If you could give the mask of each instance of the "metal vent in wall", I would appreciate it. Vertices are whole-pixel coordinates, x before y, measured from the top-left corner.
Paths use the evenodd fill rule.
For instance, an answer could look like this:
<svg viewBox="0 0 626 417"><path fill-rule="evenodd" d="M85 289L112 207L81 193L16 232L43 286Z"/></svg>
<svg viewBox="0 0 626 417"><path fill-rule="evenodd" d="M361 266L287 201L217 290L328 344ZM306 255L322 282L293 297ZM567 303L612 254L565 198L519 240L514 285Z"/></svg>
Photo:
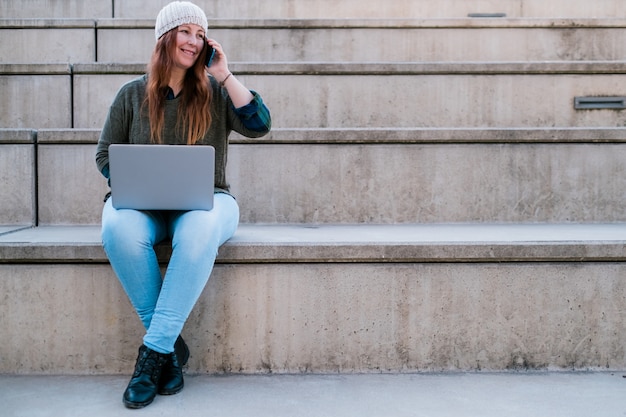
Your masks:
<svg viewBox="0 0 626 417"><path fill-rule="evenodd" d="M602 97L592 96L586 97L575 97L574 107L578 110L607 109L626 109L626 97L620 96L606 96Z"/></svg>
<svg viewBox="0 0 626 417"><path fill-rule="evenodd" d="M468 17L473 18L502 18L506 17L506 13L470 13L469 12Z"/></svg>

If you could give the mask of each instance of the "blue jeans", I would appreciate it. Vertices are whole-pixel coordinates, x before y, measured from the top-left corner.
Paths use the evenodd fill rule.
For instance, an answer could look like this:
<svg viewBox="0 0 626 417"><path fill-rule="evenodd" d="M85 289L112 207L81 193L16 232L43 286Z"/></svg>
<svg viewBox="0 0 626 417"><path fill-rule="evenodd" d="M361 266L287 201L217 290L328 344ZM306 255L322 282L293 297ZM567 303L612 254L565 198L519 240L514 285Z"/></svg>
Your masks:
<svg viewBox="0 0 626 417"><path fill-rule="evenodd" d="M173 352L175 342L200 295L209 279L219 247L234 235L239 221L239 208L235 199L228 194L216 193L212 211L143 211L113 208L110 197L105 204L102 215L102 238L103 246L111 265L147 331L142 341L147 347L161 353ZM172 254L164 276L162 275L154 249L154 245L168 238L172 239Z"/></svg>

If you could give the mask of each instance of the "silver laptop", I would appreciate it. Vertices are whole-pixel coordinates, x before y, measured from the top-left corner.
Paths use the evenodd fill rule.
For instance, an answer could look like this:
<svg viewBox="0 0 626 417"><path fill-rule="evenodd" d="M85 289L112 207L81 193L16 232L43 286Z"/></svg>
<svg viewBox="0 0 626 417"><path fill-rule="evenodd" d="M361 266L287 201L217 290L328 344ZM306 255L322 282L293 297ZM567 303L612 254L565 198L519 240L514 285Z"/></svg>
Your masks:
<svg viewBox="0 0 626 417"><path fill-rule="evenodd" d="M109 160L111 195L113 206L118 209L122 208L156 210L211 210L213 206L215 149L211 146L111 144L109 148Z"/></svg>

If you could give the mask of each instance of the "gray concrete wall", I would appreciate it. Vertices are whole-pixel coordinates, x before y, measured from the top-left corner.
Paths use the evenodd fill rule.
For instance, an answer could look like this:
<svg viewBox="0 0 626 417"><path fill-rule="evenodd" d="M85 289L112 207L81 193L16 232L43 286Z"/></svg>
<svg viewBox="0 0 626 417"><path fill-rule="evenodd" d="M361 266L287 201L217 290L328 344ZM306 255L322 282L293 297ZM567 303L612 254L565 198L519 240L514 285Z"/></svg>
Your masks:
<svg viewBox="0 0 626 417"><path fill-rule="evenodd" d="M232 69L246 85L260 93L272 112L274 128L318 128L481 127L615 127L624 125L624 112L612 110L580 111L574 110L574 99L578 96L626 96L626 76L616 69L584 64L559 65L538 63L534 70L531 64L513 63L504 68L477 64L460 63L423 65L418 64L322 65L316 66L277 64L232 65ZM117 90L122 83L139 75L142 66L131 67L137 74L95 73L81 73L81 67L77 66L74 82L74 128L101 128L110 104ZM302 96L307 98L307 106L302 106Z"/></svg>
<svg viewBox="0 0 626 417"><path fill-rule="evenodd" d="M336 62L397 62L458 61L534 61L575 60L622 60L626 54L626 42L623 36L624 27L595 27L596 23L589 21L570 22L569 26L559 26L564 22L557 20L537 22L533 20L505 22L481 19L481 23L466 19L459 21L450 20L414 21L352 21L347 23L343 20L302 22L278 21L267 27L257 27L259 22L214 22L219 26L210 26L208 36L220 41L232 62L287 62L291 61ZM148 27L98 28L98 62L148 62L155 43L153 25L152 21L142 23ZM128 39L134 39L134 48L118 48Z"/></svg>
<svg viewBox="0 0 626 417"><path fill-rule="evenodd" d="M465 17L470 13L504 13L512 17L613 17L626 15L626 5L617 0L598 0L591 2L579 2L573 3L569 0L512 0L504 2L500 0L395 0L391 2L364 2L360 0L337 1L325 0L312 2L305 0L296 1L282 0L265 1L259 0L251 0L243 2L234 2L227 0L197 0L196 4L201 5L209 17L222 18L408 18L423 18ZM114 0L115 17L138 18L155 18L160 9L169 0L158 0L147 4L140 1Z"/></svg>
<svg viewBox="0 0 626 417"><path fill-rule="evenodd" d="M0 18L21 18L25 19L40 18L73 18L88 19L113 17L113 3L108 0L25 0L3 0L0 4Z"/></svg>
<svg viewBox="0 0 626 417"><path fill-rule="evenodd" d="M273 0L269 1L253 0L234 2L227 0L196 0L195 3L202 7L209 17L222 18L413 18L428 18L465 17L470 13L504 13L509 17L613 17L626 15L626 6L619 0L599 0L573 3L569 0L510 0L505 2L498 0L396 0L392 2L364 2L360 0L337 1L325 0L312 2L307 0ZM0 17L21 18L146 18L155 19L158 11L171 0L156 0L148 2L140 0L115 0L111 1L89 0L30 0L26 3L22 0L5 0L0 5Z"/></svg>
<svg viewBox="0 0 626 417"><path fill-rule="evenodd" d="M95 156L96 144L70 144L62 145L40 144L38 148L38 198L39 204L38 217L40 225L55 224L59 225L86 224L100 224L104 196L109 191L105 178L98 172L95 162Z"/></svg>
<svg viewBox="0 0 626 417"><path fill-rule="evenodd" d="M348 145L298 145L232 145L229 157L229 180L241 206L242 221L252 223L410 223L483 222L626 222L626 211L623 202L626 197L626 144L558 144L548 145L518 144Z"/></svg>
<svg viewBox="0 0 626 417"><path fill-rule="evenodd" d="M417 62L440 61L543 61L566 60L620 60L626 55L626 43L622 35L626 22L622 19L410 19L393 20L375 19L331 20L309 19L292 20L232 19L211 20L209 24L209 37L217 39L225 47L231 62ZM66 19L9 19L0 22L0 34L6 41L0 47L0 63L87 63L95 61L125 63L147 63L154 46L154 19L108 19L88 20ZM134 40L132 48L119 48L130 40Z"/></svg>
<svg viewBox="0 0 626 417"><path fill-rule="evenodd" d="M0 65L0 94L6 104L0 110L0 128L30 128L34 129L49 128L67 128L72 127L72 105L71 92L72 84L69 67L65 65L48 65L41 67L33 65L10 65L4 66Z"/></svg>
<svg viewBox="0 0 626 417"><path fill-rule="evenodd" d="M145 73L145 64L134 69L135 73L111 74L78 74L74 76L73 82L74 88L73 92L74 104L72 111L74 124L74 128L94 128L101 129L111 104L119 88L125 83Z"/></svg>
<svg viewBox="0 0 626 417"><path fill-rule="evenodd" d="M625 143L483 144L478 142L469 144L331 144L232 144L229 153L228 178L241 207L241 221L245 223L386 223L498 222L626 222L626 210L623 203L626 189L626 147ZM103 197L108 190L105 180L95 168L95 144L65 144L43 143L38 146L38 179L39 223L43 225L76 224L99 224Z"/></svg>
<svg viewBox="0 0 626 417"><path fill-rule="evenodd" d="M0 45L0 63L28 63L39 64L89 62L96 60L95 25L95 21L56 20L53 25L45 25L43 21L37 21L29 20L25 22L18 20L7 22L1 22L0 27L0 36L4 40Z"/></svg>
<svg viewBox="0 0 626 417"><path fill-rule="evenodd" d="M414 371L418 370L565 369L624 369L626 365L626 336L622 307L625 302L624 265L603 263L405 264L312 264L218 265L182 333L191 347L189 373L226 372L245 373ZM126 374L132 367L144 332L109 265L22 265L0 264L0 293L12 295L0 305L0 332L4 337L0 349L0 373L37 374Z"/></svg>
<svg viewBox="0 0 626 417"><path fill-rule="evenodd" d="M486 127L617 127L623 125L623 111L610 110L578 111L574 109L574 99L578 96L626 95L624 75L612 70L606 72L571 74L566 72L518 74L485 71L468 74L461 63L457 68L434 65L434 71L444 71L448 68L455 73L430 73L431 69L410 64L405 69L396 67L394 76L388 74L383 66L318 67L327 74L314 74L317 68L310 68L302 75L297 65L276 65L273 70L286 72L281 74L254 75L249 72L272 71L268 66L233 65L233 69L248 86L260 92L273 113L274 128L313 128ZM24 74L5 74L0 76L0 91L10 104L1 111L0 128L101 128L111 102L118 88L125 82L140 75L144 65L128 67L133 73L75 73L72 88L70 75ZM298 106L305 95L309 101L306 111ZM73 106L69 95L73 89Z"/></svg>
<svg viewBox="0 0 626 417"><path fill-rule="evenodd" d="M35 184L35 146L31 144L9 144L0 142L0 225L31 225L35 223Z"/></svg>

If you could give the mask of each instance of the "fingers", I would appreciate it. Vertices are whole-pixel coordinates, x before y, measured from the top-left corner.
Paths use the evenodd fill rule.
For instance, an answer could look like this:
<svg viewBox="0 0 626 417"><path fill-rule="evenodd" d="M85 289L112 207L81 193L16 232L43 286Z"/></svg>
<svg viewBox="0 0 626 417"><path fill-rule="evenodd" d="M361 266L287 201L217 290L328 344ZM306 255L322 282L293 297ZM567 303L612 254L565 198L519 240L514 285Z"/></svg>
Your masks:
<svg viewBox="0 0 626 417"><path fill-rule="evenodd" d="M218 42L213 39L205 38L208 44L218 51L218 52L223 53L223 51L222 47Z"/></svg>
<svg viewBox="0 0 626 417"><path fill-rule="evenodd" d="M211 69L210 73L215 76L220 74L225 75L228 71L228 66L227 59L221 44L214 39L205 38L207 43L215 50L215 55L213 60L213 64L208 68L212 68Z"/></svg>

